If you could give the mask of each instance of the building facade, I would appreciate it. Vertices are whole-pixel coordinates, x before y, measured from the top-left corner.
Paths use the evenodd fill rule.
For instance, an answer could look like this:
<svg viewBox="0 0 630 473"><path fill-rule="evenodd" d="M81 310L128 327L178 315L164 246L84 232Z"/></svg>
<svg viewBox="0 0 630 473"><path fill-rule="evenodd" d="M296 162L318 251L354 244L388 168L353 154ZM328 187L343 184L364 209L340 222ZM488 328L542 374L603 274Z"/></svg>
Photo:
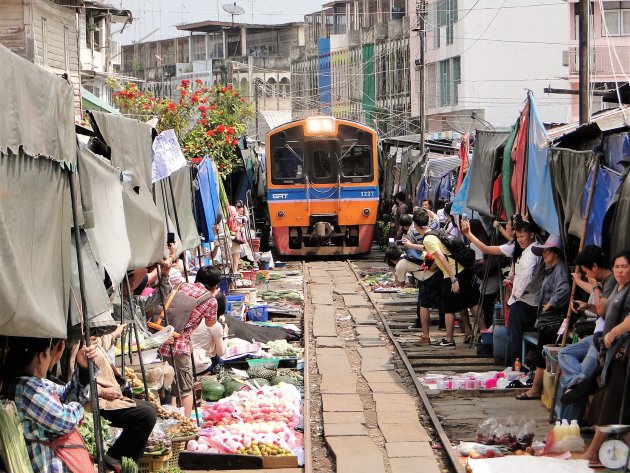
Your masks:
<svg viewBox="0 0 630 473"><path fill-rule="evenodd" d="M630 1L618 1L602 0L603 12L599 1L591 2L591 19L590 23L591 51L591 90L602 91L612 90L619 86L629 83L630 69ZM579 5L577 0L569 0L569 47L566 61L569 71L569 88L577 91L579 87L579 69L578 46ZM618 107L618 103L607 103L602 101L602 97L596 95L591 98L591 113L595 113L604 109ZM578 95L571 95L571 121L578 121L579 115Z"/></svg>
<svg viewBox="0 0 630 473"><path fill-rule="evenodd" d="M174 97L181 79L201 80L207 85L218 83L232 85L256 105L257 117L250 125L249 134L261 138L271 127L290 120L292 81L289 58L290 50L304 45L304 26L301 22L275 25L263 25L214 21L197 22L176 27L189 35L176 38L125 45L122 49L122 69L124 74L141 79L140 87L159 96Z"/></svg>
<svg viewBox="0 0 630 473"><path fill-rule="evenodd" d="M120 10L104 3L82 0L3 0L0 18L0 42L17 54L55 74L66 74L74 87L76 117L80 119L85 103L85 91L89 92L92 100L103 99L102 105L106 107L111 106L111 92L105 84L106 77L117 73L116 64L120 61L118 44L111 40L113 23L131 23L132 17L128 10Z"/></svg>
<svg viewBox="0 0 630 473"><path fill-rule="evenodd" d="M412 133L415 129L411 114L409 47L410 25L403 0L341 0L324 4L323 10L305 16L306 34L306 45L291 52L291 68L293 79L292 101L294 118L317 114L328 114L365 123L374 127L383 135L392 136Z"/></svg>
<svg viewBox="0 0 630 473"><path fill-rule="evenodd" d="M473 0L427 0L426 29L426 64L425 68L427 129L433 132L452 130L464 133L473 128L503 128L513 124L522 108L527 88L533 91L544 122L566 122L570 117L570 97L543 94L544 87L567 88L569 69L563 62L567 48L569 4L552 0L540 0L533 4L527 0L514 0L507 3L502 0L487 0L481 4ZM421 68L415 67L411 80L412 114L416 118L420 112L419 96ZM411 63L420 58L419 38L416 27L410 39ZM415 9L417 0L408 0L408 7ZM412 23L418 24L417 17Z"/></svg>

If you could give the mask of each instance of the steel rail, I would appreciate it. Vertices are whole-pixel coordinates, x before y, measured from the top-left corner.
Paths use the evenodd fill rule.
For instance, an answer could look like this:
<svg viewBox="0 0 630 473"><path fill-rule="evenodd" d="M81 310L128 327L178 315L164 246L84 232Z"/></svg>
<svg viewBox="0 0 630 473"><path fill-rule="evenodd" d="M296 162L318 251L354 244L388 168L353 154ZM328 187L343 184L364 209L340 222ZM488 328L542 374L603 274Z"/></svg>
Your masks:
<svg viewBox="0 0 630 473"><path fill-rule="evenodd" d="M460 463L460 458L455 449L452 448L450 441L424 389L420 383L414 370L406 354L394 335L385 318L381 313L371 293L366 287L357 271L352 265L353 260L346 261L368 298L384 327L390 340L395 347L413 381L414 385L423 405L430 417L433 427L436 431L452 466L455 472L460 473L466 473L464 466Z"/></svg>

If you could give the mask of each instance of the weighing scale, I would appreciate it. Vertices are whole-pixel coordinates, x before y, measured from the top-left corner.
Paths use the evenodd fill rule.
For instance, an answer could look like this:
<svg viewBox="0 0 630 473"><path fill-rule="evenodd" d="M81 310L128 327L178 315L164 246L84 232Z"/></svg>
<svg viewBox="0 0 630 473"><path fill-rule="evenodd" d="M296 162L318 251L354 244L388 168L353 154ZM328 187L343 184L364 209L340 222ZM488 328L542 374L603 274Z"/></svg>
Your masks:
<svg viewBox="0 0 630 473"><path fill-rule="evenodd" d="M630 425L610 425L600 427L600 432L617 437L605 441L600 448L599 453L599 461L610 471L621 472L626 471L630 458L630 449L623 439L624 435L630 431Z"/></svg>

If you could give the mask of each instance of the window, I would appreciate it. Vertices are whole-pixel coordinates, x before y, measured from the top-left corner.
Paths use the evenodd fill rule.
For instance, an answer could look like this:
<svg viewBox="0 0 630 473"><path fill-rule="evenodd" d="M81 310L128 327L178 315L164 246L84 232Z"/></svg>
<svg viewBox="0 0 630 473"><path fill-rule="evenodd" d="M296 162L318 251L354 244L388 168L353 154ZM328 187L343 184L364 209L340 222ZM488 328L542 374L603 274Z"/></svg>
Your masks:
<svg viewBox="0 0 630 473"><path fill-rule="evenodd" d="M68 27L64 27L64 51L65 69L68 73L70 71L69 48L69 32Z"/></svg>
<svg viewBox="0 0 630 473"><path fill-rule="evenodd" d="M301 180L303 177L303 152L301 148L292 147L288 144L283 147L279 147L274 150L272 164L272 176L274 180L287 181Z"/></svg>
<svg viewBox="0 0 630 473"><path fill-rule="evenodd" d="M333 161L331 153L329 150L321 149L319 150L315 150L312 152L313 166L313 176L312 176L314 180L325 179L332 177L332 165Z"/></svg>
<svg viewBox="0 0 630 473"><path fill-rule="evenodd" d="M618 1L616 2L603 2L604 8L602 15L602 36L607 36L606 30L607 28L609 36L630 36L630 1Z"/></svg>
<svg viewBox="0 0 630 473"><path fill-rule="evenodd" d="M353 146L344 146L342 149L342 173L343 177L372 177L372 158L371 147L363 145L355 145Z"/></svg>
<svg viewBox="0 0 630 473"><path fill-rule="evenodd" d="M439 62L439 77L440 99L440 106L442 107L454 105L457 105L458 101L458 86L461 82L461 60L459 56L442 61Z"/></svg>

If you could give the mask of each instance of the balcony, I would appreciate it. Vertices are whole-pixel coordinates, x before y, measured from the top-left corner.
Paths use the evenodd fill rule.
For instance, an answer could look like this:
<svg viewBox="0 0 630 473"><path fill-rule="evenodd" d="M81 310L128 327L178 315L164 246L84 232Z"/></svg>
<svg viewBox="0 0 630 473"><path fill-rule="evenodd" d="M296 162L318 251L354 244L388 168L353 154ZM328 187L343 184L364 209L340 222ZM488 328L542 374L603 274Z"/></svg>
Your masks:
<svg viewBox="0 0 630 473"><path fill-rule="evenodd" d="M614 46L621 65L618 63L613 51L609 54L608 46L596 46L591 48L592 52L591 75L612 76L613 72L618 75L622 74L622 69L626 72L630 70L630 46ZM578 47L570 47L569 52L569 66L570 74L579 74L579 68ZM612 65L610 58L612 55Z"/></svg>

